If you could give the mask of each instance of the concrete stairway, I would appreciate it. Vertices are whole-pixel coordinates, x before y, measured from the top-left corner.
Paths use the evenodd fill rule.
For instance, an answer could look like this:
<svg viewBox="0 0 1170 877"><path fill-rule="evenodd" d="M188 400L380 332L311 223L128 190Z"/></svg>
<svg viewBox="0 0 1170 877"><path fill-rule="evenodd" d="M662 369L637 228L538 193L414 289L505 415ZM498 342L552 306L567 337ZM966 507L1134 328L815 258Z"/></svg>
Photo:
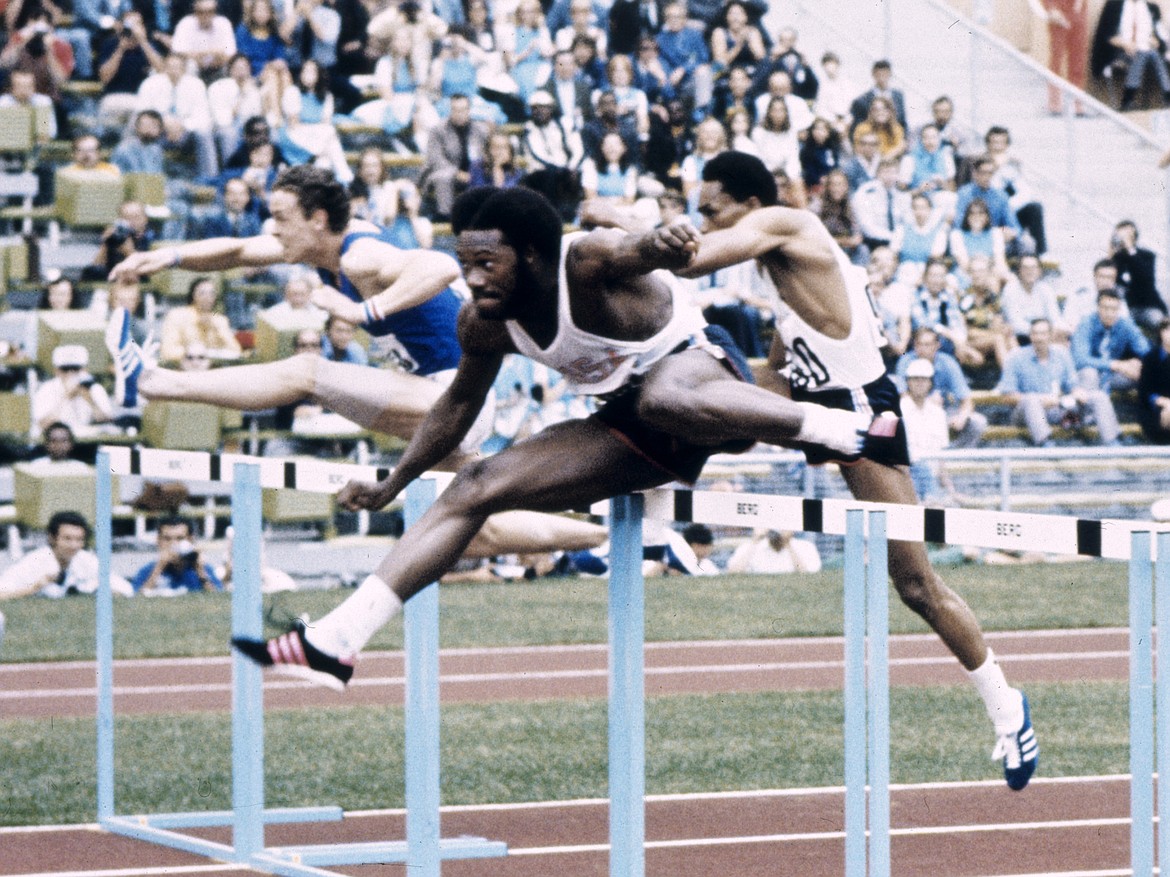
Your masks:
<svg viewBox="0 0 1170 877"><path fill-rule="evenodd" d="M1104 256L1114 222L1122 218L1133 218L1141 231L1144 244L1159 254L1163 275L1167 269L1166 175L1156 167L1161 152L1152 136L1134 122L1135 116L1121 117L1089 99L1086 117L1051 116L1047 111L1047 86L1041 66L937 0L811 0L795 3L774 3L765 21L771 29L788 23L800 31L799 46L811 60L830 47L843 57L845 71L861 91L869 87L871 61L888 56L893 64L896 83L906 94L910 125L914 128L928 119L931 100L946 93L955 101L957 119L981 135L992 124L1006 125L1012 132L1013 146L1046 209L1050 255L1061 262L1068 283L1079 285L1087 280L1093 262ZM1170 114L1160 111L1140 120L1154 130L1170 130ZM1169 289L1164 276L1161 289Z"/></svg>

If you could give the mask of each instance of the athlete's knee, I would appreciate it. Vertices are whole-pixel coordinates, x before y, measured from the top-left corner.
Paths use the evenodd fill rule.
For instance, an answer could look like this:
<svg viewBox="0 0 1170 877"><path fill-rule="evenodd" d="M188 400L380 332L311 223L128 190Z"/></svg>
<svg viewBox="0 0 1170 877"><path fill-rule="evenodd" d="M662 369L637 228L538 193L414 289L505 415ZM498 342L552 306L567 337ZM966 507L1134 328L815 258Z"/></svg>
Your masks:
<svg viewBox="0 0 1170 877"><path fill-rule="evenodd" d="M329 362L319 355L312 353L300 353L277 361L284 372L283 376L290 386L294 387L306 397L316 397L320 395L319 381L321 368Z"/></svg>
<svg viewBox="0 0 1170 877"><path fill-rule="evenodd" d="M916 571L903 571L894 577L894 586L902 602L912 611L925 618L930 618L934 613L942 593L941 581L931 569Z"/></svg>
<svg viewBox="0 0 1170 877"><path fill-rule="evenodd" d="M462 467L451 484L440 497L441 502L450 507L464 513L490 513L504 508L508 485L507 472L494 462L494 458L489 457L471 462Z"/></svg>

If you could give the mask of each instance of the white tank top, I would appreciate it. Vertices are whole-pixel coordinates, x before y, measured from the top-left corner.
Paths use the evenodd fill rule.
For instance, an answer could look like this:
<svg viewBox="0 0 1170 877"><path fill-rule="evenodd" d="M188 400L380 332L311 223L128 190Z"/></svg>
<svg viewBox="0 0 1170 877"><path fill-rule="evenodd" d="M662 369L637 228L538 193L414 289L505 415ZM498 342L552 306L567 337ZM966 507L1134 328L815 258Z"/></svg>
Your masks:
<svg viewBox="0 0 1170 877"><path fill-rule="evenodd" d="M762 266L758 266L762 286L770 293L776 315L776 327L788 353L787 375L792 386L811 392L842 389L856 390L876 380L886 371L880 349L887 344L875 306L867 290L868 279L865 270L850 263L843 251L835 247L837 263L844 280L850 313L850 334L844 339L833 339L814 329L784 302L767 270Z"/></svg>
<svg viewBox="0 0 1170 877"><path fill-rule="evenodd" d="M702 331L707 323L674 275L661 269L652 273L667 283L672 293L672 315L670 320L657 334L643 341L626 341L609 339L586 332L575 326L572 320L565 266L571 244L587 232L577 232L564 237L562 243L558 290L558 324L556 336L547 348L542 348L514 321L506 321L505 325L518 351L536 362L552 368L565 375L570 392L586 395L604 395L619 389L633 377L642 374L681 344L697 334L706 343Z"/></svg>

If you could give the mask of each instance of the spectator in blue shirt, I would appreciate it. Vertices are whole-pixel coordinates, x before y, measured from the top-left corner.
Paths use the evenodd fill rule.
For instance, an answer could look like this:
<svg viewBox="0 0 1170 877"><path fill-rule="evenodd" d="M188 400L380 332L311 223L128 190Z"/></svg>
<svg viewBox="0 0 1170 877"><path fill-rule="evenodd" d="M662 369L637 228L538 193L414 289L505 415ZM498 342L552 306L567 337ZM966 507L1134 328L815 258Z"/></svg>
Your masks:
<svg viewBox="0 0 1170 877"><path fill-rule="evenodd" d="M985 155L975 160L972 168L971 181L959 188L954 209L954 217L965 217L967 208L974 199L979 198L987 205L993 227L1002 229L1005 241L1009 245L1019 237L1021 228L1006 193L991 183L997 169L995 160Z"/></svg>
<svg viewBox="0 0 1170 877"><path fill-rule="evenodd" d="M1095 419L1102 445L1114 445L1118 441L1119 427L1116 415L1108 395L1100 390L1087 390L1079 384L1071 355L1066 348L1051 344L1052 328L1048 319L1037 319L1032 322L1030 330L1030 345L1018 349L1008 357L997 391L1010 398L1015 405L1014 421L1026 425L1033 444L1039 446L1051 445L1052 426L1059 424L1067 428L1077 428L1083 424L1086 413Z"/></svg>
<svg viewBox="0 0 1170 877"><path fill-rule="evenodd" d="M163 139L164 122L161 115L155 110L148 109L139 112L135 118L132 132L127 132L111 153L111 161L123 173L144 173L165 174Z"/></svg>
<svg viewBox="0 0 1170 877"><path fill-rule="evenodd" d="M941 351L939 335L931 327L923 326L914 333L912 348L900 357L895 366L895 381L901 394L907 392L906 372L911 362L920 359L928 360L933 366L933 393L939 397L947 416L948 426L952 436L951 447L968 448L976 446L988 427L988 421L985 415L975 411L973 397L967 380L958 361L951 355Z"/></svg>
<svg viewBox="0 0 1170 877"><path fill-rule="evenodd" d="M1089 389L1100 389L1106 392L1131 389L1137 385L1141 372L1141 359L1151 349L1148 340L1131 318L1123 315L1120 295L1114 290L1104 290L1098 294L1096 313L1086 316L1078 325L1070 341L1071 351L1082 385Z"/></svg>
<svg viewBox="0 0 1170 877"><path fill-rule="evenodd" d="M135 593L151 596L173 596L195 591L209 591L222 590L223 586L210 565L204 562L197 547L193 544L191 523L181 516L170 516L159 521L157 536L157 559L143 566L131 579Z"/></svg>
<svg viewBox="0 0 1170 877"><path fill-rule="evenodd" d="M679 0L667 5L663 11L663 25L656 38L660 60L668 75L669 83L675 94L681 96L694 110L696 116L710 104L713 96L713 77L710 52L701 30L688 26L687 4Z"/></svg>
<svg viewBox="0 0 1170 877"><path fill-rule="evenodd" d="M356 326L352 323L331 315L325 325L325 333L322 339L322 357L336 361L368 366L368 356L365 349L355 340Z"/></svg>
<svg viewBox="0 0 1170 877"><path fill-rule="evenodd" d="M259 236L262 232L261 206L248 184L240 177L228 179L225 183L221 203L204 218L202 226L202 238L207 239L221 237L245 238Z"/></svg>

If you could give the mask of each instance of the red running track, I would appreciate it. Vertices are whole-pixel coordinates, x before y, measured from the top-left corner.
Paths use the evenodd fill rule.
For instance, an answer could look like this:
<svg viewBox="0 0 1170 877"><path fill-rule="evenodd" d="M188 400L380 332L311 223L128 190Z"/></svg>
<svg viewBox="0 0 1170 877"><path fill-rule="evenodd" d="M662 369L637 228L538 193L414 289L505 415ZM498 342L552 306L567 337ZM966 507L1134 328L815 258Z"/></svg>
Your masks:
<svg viewBox="0 0 1170 877"><path fill-rule="evenodd" d="M1128 873L1128 782L1123 776L1035 781L1023 794L1010 793L1001 783L928 784L893 788L892 873L928 877L997 877L1048 874L1110 875ZM647 873L653 877L816 877L843 873L842 789L819 789L651 797L647 803ZM446 863L447 877L602 877L608 873L608 815L604 800L444 808L444 837L470 833L508 842L508 858ZM838 687L842 676L840 639L651 644L647 648L647 694ZM0 828L0 876L119 877L240 874L242 869L84 827ZM442 653L444 700L605 696L605 647L583 646L534 649L449 650ZM1011 679L1017 682L1127 678L1127 634L1122 630L998 634L989 637ZM118 709L125 712L228 709L226 659L117 662ZM77 662L58 665L0 665L0 716L92 715L93 664ZM297 682L268 680L265 695L271 707L401 700L401 655L385 653L363 659L354 687L343 698ZM342 823L268 828L269 844L340 842L403 837L401 811L349 814ZM892 680L895 685L962 682L962 672L932 636L892 637ZM405 875L405 866L384 865L342 869L356 875ZM226 831L205 833L227 841Z"/></svg>
<svg viewBox="0 0 1170 877"><path fill-rule="evenodd" d="M843 676L843 643L839 637L773 640L648 643L646 649L646 691L648 696L685 693L738 692L840 688ZM441 651L441 699L446 702L607 696L607 652L605 644L572 646L454 649ZM1123 629L988 634L988 640L1013 682L1127 679L1128 633ZM230 659L226 657L116 661L114 676L116 712L135 713L230 710ZM93 716L96 706L94 663L81 662L0 665L0 717ZM268 676L264 686L266 707L277 709L336 704L348 705L401 703L403 699L403 656L399 651L364 654L346 693L341 695L296 679ZM934 635L891 636L891 684L957 684L966 681L959 665Z"/></svg>

